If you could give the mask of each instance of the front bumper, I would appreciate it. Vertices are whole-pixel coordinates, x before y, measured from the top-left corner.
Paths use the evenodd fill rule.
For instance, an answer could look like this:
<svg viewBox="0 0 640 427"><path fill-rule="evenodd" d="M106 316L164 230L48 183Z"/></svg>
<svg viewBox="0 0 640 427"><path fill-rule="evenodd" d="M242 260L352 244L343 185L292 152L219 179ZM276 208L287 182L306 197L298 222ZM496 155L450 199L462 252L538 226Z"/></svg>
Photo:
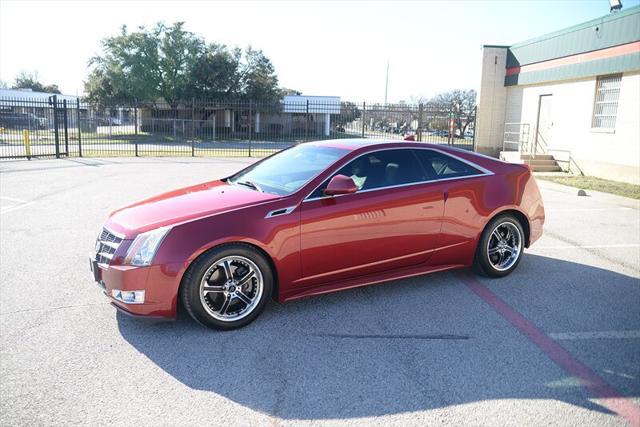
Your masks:
<svg viewBox="0 0 640 427"><path fill-rule="evenodd" d="M178 275L178 269L170 265L154 265L146 267L142 267L119 265L110 265L106 267L100 265L90 256L90 267L94 281L95 281L114 306L124 313L136 317L176 318L177 293L179 284ZM113 297L113 290L126 291L145 291L144 303L126 303Z"/></svg>

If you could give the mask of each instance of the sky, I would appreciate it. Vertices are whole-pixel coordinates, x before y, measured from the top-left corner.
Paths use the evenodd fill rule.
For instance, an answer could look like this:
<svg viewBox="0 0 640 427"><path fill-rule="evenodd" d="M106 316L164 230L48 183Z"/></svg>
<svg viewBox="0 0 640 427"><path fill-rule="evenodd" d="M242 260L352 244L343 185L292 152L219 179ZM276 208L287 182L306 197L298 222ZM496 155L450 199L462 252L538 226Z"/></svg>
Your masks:
<svg viewBox="0 0 640 427"><path fill-rule="evenodd" d="M397 1L254 2L250 1L54 1L0 0L0 79L10 85L20 71L37 71L43 84L58 84L64 94L82 95L90 58L100 53L100 40L116 33L124 23L132 30L142 25L150 27L159 21L170 23L184 20L186 29L203 37L208 41L243 47L249 45L262 50L273 61L281 86L301 91L305 95L339 96L344 100L379 102L384 100L386 67L389 61L388 102L410 101L420 97L429 98L440 92L452 89L477 89L480 77L482 44L508 45L583 22L609 13L609 0ZM640 0L622 0L625 9L640 4Z"/></svg>

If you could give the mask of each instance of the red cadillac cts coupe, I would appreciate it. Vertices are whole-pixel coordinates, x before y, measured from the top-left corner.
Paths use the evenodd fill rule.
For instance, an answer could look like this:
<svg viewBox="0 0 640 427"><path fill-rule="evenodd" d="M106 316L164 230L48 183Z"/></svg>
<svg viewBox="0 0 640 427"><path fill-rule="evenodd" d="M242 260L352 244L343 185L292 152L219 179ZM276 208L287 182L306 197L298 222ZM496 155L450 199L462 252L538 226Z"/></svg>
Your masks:
<svg viewBox="0 0 640 427"><path fill-rule="evenodd" d="M419 143L350 139L305 143L272 155L229 177L159 195L113 212L105 223L90 261L94 278L118 310L136 316L175 317L179 298L190 315L199 323L217 329L234 329L252 322L261 312L271 296L281 302L319 294L449 269L471 266L489 277L506 276L517 267L524 250L541 236L544 219L543 203L535 179L526 165L511 164L473 153L444 146Z"/></svg>

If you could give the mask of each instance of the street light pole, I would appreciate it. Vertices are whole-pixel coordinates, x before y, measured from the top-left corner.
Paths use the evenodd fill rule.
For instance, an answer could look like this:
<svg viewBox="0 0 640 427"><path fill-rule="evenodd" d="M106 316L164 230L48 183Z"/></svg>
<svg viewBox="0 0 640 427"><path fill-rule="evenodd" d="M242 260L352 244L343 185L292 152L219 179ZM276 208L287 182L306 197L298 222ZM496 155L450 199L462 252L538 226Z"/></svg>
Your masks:
<svg viewBox="0 0 640 427"><path fill-rule="evenodd" d="M386 76L385 88L384 103L386 106L388 98L388 90L389 72L389 60L387 61Z"/></svg>

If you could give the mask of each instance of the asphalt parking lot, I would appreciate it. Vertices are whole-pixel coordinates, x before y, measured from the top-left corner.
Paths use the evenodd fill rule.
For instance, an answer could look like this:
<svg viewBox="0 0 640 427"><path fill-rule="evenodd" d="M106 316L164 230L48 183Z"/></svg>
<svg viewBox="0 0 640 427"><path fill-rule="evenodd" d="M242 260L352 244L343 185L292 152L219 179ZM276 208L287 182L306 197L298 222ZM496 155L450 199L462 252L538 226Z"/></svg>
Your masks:
<svg viewBox="0 0 640 427"><path fill-rule="evenodd" d="M444 423L460 425L621 425L640 422L640 202L598 193L579 198L574 189L540 181L547 212L546 233L526 254L517 270L509 277L497 280L476 277L466 271L433 274L284 304L271 303L261 317L245 329L223 333L204 329L182 314L176 322L145 322L118 315L89 276L87 258L103 220L113 208L166 190L220 177L244 166L251 159L79 159L0 162L0 421L1 425L110 424L163 425L317 425L429 425Z"/></svg>

